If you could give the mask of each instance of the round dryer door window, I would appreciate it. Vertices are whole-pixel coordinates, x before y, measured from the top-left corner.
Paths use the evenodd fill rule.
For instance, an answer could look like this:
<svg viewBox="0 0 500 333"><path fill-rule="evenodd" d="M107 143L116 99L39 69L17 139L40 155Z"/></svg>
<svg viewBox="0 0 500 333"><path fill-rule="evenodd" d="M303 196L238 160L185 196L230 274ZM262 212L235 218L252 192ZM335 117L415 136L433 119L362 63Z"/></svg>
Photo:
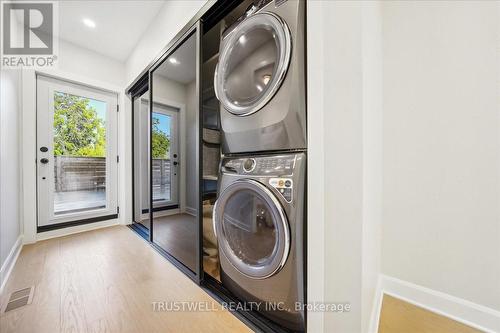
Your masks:
<svg viewBox="0 0 500 333"><path fill-rule="evenodd" d="M278 90L285 76L290 62L291 52L291 39L289 30L283 20L274 14L268 13L257 13L245 19L222 40L219 60L214 81L217 97L226 110L236 115L244 116L256 112L266 105Z"/></svg>
<svg viewBox="0 0 500 333"><path fill-rule="evenodd" d="M280 203L274 195L261 183L251 180L239 180L228 186L221 194L215 205L214 216L215 227L220 249L234 268L244 275L252 278L261 279L270 277L281 269L287 260L290 245L288 221Z"/></svg>

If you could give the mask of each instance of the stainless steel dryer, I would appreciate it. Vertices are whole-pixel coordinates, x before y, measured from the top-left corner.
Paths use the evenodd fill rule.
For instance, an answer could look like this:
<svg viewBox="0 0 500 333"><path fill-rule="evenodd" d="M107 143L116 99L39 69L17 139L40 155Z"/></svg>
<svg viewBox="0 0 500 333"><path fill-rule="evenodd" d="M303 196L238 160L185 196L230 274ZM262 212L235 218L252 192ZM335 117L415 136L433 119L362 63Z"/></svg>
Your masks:
<svg viewBox="0 0 500 333"><path fill-rule="evenodd" d="M304 303L304 210L305 200L304 196L306 157L304 153L289 154L224 158L222 162L222 172L220 184L220 194L215 204L213 221L219 247L222 284L242 301L259 305L251 307L270 319L291 330L304 331L304 312L295 305Z"/></svg>
<svg viewBox="0 0 500 333"><path fill-rule="evenodd" d="M306 149L306 112L305 89L305 48L304 43L305 25L305 3L301 0L258 1L262 5L256 5L223 33L220 46L219 59L214 78L214 88L221 105L221 123L223 134L223 154L233 153L301 149Z"/></svg>

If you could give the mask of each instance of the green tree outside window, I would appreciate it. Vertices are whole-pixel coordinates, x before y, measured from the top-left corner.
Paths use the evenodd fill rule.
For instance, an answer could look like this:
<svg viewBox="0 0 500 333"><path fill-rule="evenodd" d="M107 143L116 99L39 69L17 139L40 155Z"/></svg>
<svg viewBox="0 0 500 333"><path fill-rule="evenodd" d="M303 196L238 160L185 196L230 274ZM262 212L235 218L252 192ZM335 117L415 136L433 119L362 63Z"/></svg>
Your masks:
<svg viewBox="0 0 500 333"><path fill-rule="evenodd" d="M65 93L56 92L54 95L54 155L100 157L105 157L106 147L106 130L104 120L99 117L96 109L89 105L89 99Z"/></svg>
<svg viewBox="0 0 500 333"><path fill-rule="evenodd" d="M170 141L168 137L165 132L161 131L160 126L160 119L153 116L152 137L152 152L153 158L158 159L165 159L169 158L169 151Z"/></svg>
<svg viewBox="0 0 500 333"><path fill-rule="evenodd" d="M106 153L106 129L104 120L100 118L96 109L90 105L89 99L74 95L57 92L54 95L54 155L58 156L95 157L105 157ZM166 133L160 129L160 119L153 116L152 137L152 152L153 158L160 159L165 159L169 158L169 154L170 140Z"/></svg>

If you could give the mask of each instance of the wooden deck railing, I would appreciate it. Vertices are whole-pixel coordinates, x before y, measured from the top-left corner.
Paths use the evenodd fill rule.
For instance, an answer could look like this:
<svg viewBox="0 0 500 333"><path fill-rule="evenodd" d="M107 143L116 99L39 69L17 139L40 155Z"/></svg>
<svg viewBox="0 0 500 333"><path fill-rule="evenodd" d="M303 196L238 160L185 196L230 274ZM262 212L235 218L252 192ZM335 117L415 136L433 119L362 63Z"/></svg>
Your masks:
<svg viewBox="0 0 500 333"><path fill-rule="evenodd" d="M94 190L100 190L105 189L106 179L106 157L84 157L62 156L54 156L54 165L55 187L55 192ZM170 184L171 180L170 173L170 159L153 159L153 186L161 186Z"/></svg>

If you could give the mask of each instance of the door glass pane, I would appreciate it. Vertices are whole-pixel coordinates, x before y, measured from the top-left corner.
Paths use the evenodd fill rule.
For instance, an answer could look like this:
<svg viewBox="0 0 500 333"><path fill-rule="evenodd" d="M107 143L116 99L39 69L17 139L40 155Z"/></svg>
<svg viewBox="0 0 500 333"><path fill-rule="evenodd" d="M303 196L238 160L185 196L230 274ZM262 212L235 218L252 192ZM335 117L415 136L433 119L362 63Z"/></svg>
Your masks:
<svg viewBox="0 0 500 333"><path fill-rule="evenodd" d="M240 190L235 193L227 200L222 217L222 228L225 239L234 255L246 264L254 266L263 266L268 264L273 258L278 250L278 233L271 209L267 203L256 192L249 190Z"/></svg>
<svg viewBox="0 0 500 333"><path fill-rule="evenodd" d="M196 77L197 59L196 35L192 34L166 59L152 73L153 104L151 118L152 165L153 179L152 190L153 199L152 238L155 243L192 271L196 273L198 240L199 175L198 168L199 158L198 137L199 107Z"/></svg>
<svg viewBox="0 0 500 333"><path fill-rule="evenodd" d="M152 138L153 182L153 202L166 201L170 201L171 197L171 192L172 176L171 172L170 145L172 137L171 136L171 127L172 117L158 112L153 112L152 119Z"/></svg>
<svg viewBox="0 0 500 333"><path fill-rule="evenodd" d="M224 84L224 90L227 97L231 103L240 106L250 106L257 102L265 92L268 84L271 80L274 72L275 64L278 60L278 51L279 45L271 26L263 25L259 25L240 32L238 42L233 45L230 51L224 66L225 79Z"/></svg>
<svg viewBox="0 0 500 333"><path fill-rule="evenodd" d="M260 13L249 17L228 32L221 42L221 52L216 80L216 87L221 102L228 111L237 114L244 114L258 110L277 90L286 72L290 58L290 35L288 30L282 22L270 14Z"/></svg>
<svg viewBox="0 0 500 333"><path fill-rule="evenodd" d="M54 95L53 143L54 161L54 214L58 215L93 210L106 207L106 118L107 102L56 91Z"/></svg>

